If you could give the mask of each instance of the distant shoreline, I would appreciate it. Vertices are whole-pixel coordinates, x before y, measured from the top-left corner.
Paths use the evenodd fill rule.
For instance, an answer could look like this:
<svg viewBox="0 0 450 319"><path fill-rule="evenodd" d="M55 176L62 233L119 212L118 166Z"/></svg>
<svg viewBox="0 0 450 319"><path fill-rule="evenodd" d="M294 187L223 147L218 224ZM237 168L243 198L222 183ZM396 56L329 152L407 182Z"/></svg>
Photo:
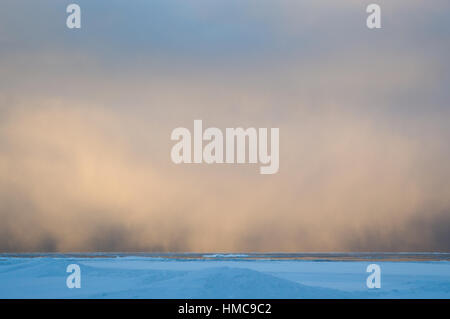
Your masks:
<svg viewBox="0 0 450 319"><path fill-rule="evenodd" d="M0 258L40 258L44 257L57 258L128 258L132 257L141 258L182 260L261 260L265 259L274 260L284 260L327 261L450 261L450 252L351 252L341 253L337 252L319 253L220 253L156 253L134 252L127 253L123 252L92 252L50 253L41 252L37 253L0 253Z"/></svg>

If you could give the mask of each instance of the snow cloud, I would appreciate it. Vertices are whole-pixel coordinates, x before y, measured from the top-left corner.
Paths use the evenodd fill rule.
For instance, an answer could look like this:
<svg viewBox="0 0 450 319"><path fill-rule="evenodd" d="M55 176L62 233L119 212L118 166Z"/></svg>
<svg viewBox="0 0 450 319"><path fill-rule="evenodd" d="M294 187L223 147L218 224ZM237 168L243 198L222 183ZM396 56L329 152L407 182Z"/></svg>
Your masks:
<svg viewBox="0 0 450 319"><path fill-rule="evenodd" d="M0 251L254 251L449 250L450 208L450 131L448 41L450 3L438 0L431 6L421 1L379 1L384 13L382 30L370 31L365 26L365 6L358 1L345 1L339 7L337 1L281 2L277 1L211 1L143 1L132 6L116 0L107 8L89 1L77 1L83 11L83 28L73 32L65 28L65 6L54 2L4 1L0 8ZM190 127L195 119L202 119L205 127L276 127L280 129L280 172L269 176L259 174L253 165L174 165L170 158L170 134L175 127Z"/></svg>

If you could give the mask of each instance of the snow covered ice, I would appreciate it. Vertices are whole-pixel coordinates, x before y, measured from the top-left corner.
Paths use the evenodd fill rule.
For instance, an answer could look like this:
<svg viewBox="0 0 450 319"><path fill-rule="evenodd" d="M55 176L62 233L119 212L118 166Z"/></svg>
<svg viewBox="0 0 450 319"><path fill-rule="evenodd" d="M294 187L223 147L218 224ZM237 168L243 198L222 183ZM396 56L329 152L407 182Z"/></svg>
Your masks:
<svg viewBox="0 0 450 319"><path fill-rule="evenodd" d="M23 255L13 256L0 254L0 298L254 298L446 298L450 298L450 260L439 258L412 260L406 258L369 260L362 258L316 258L282 258L271 256L264 258L241 254L207 254L195 256L175 255L159 256L98 254L92 255L51 255L33 256ZM370 289L365 285L368 274L365 269L371 262L381 266L381 289ZM69 289L66 285L67 272L66 267L71 264L78 264L81 269L81 288Z"/></svg>

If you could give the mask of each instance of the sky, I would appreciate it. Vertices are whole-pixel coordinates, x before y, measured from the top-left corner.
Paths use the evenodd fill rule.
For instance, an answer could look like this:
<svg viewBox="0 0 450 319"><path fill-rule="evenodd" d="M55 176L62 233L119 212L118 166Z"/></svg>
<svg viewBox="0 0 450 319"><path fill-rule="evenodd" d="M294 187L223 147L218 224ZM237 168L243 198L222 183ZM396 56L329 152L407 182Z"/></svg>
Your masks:
<svg viewBox="0 0 450 319"><path fill-rule="evenodd" d="M375 1L341 0L300 1L232 0L73 1L81 6L81 29L66 28L68 1L45 0L41 1L5 0L0 3L0 252L137 251L161 252L334 251L450 251L450 63L450 4L447 0L421 1L417 0L377 1L382 11L382 29L370 30L366 27L366 6ZM259 165L175 164L170 159L172 129L179 127L192 128L194 119L202 119L204 127L280 128L280 169L276 175L259 175Z"/></svg>

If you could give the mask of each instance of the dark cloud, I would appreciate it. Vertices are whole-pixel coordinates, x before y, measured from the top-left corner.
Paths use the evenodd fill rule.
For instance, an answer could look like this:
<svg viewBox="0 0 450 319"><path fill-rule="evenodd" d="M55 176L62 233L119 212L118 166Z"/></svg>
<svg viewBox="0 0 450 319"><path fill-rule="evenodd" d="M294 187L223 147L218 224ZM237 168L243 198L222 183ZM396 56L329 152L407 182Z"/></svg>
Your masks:
<svg viewBox="0 0 450 319"><path fill-rule="evenodd" d="M435 252L446 252L450 251L450 212L444 212L440 213L426 212L428 213L419 214L411 218L404 221L400 224L387 226L383 224L374 223L365 227L364 229L360 229L353 232L351 230L346 234L347 239L346 250L351 251L362 251L360 252L375 251L410 252L428 251Z"/></svg>

